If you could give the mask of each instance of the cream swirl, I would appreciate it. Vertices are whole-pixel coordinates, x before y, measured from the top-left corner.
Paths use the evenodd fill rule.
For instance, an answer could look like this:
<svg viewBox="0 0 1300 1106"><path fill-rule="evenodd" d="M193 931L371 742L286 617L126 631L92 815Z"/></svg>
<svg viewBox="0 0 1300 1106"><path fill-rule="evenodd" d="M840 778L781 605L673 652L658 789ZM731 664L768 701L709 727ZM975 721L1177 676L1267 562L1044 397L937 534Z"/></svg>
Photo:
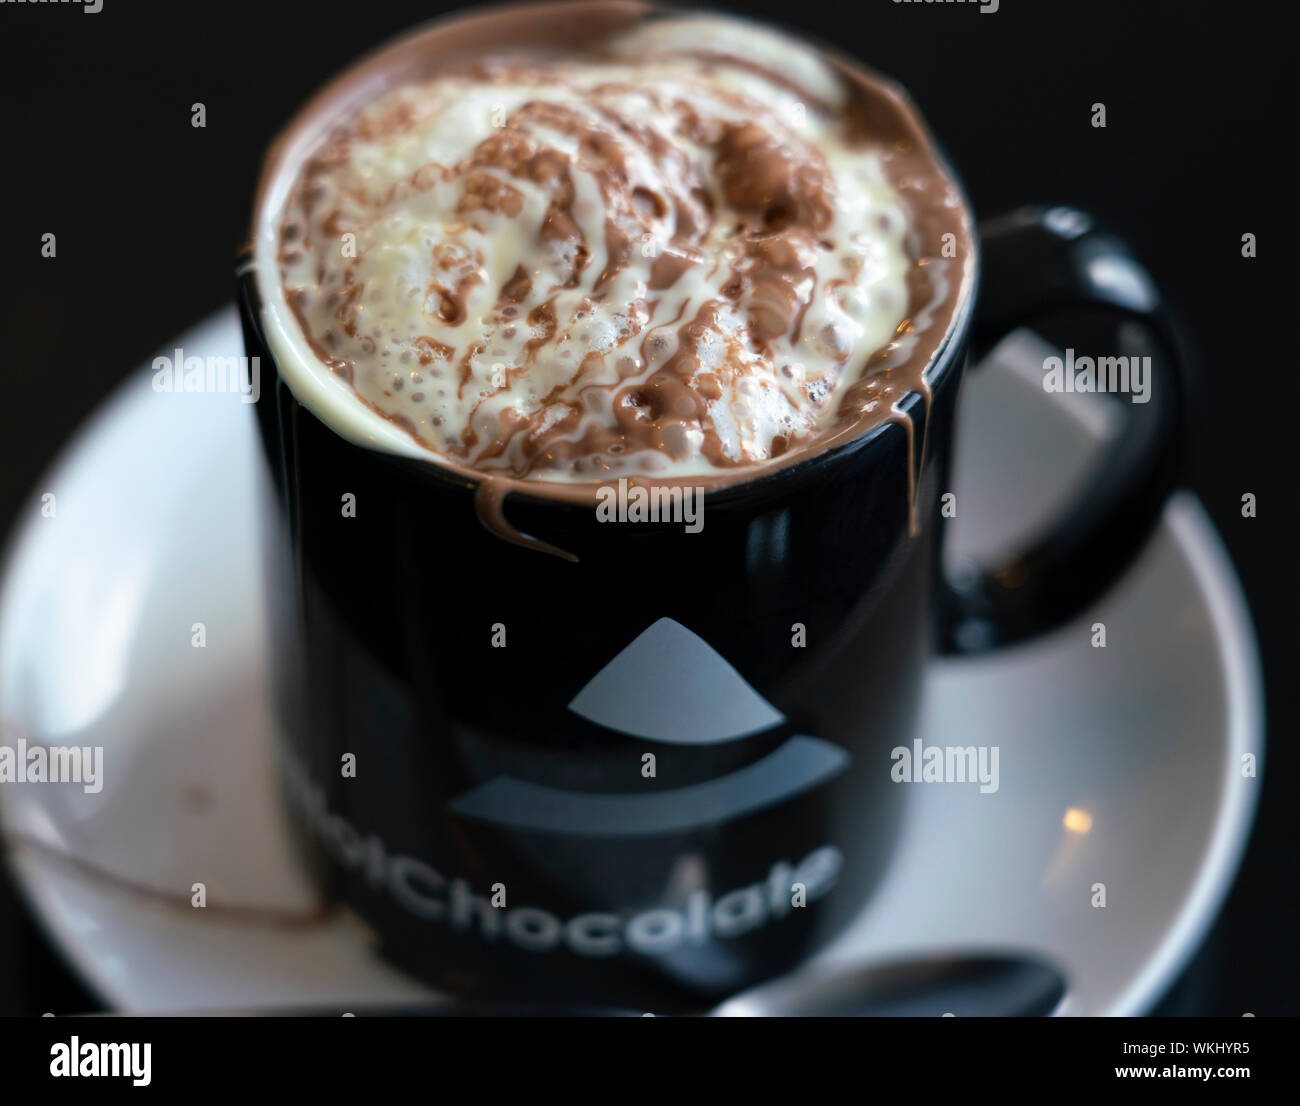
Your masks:
<svg viewBox="0 0 1300 1106"><path fill-rule="evenodd" d="M599 55L484 60L388 91L342 122L303 165L280 222L279 263L286 298L316 359L350 385L358 398L433 453L479 470L547 480L594 481L613 475L692 476L762 464L817 436L835 420L847 392L865 409L874 402L868 364L908 323L908 216L876 149L851 134L840 77L814 52L775 35L727 22L732 49L699 55L700 21L655 22L612 41Z"/></svg>

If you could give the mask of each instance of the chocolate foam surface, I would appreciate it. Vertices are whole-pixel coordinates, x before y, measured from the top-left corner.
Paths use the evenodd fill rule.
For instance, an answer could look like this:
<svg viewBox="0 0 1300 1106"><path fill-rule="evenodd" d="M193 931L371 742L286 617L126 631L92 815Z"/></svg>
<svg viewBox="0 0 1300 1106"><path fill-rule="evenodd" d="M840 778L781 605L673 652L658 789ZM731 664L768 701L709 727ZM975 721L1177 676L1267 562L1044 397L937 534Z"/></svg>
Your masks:
<svg viewBox="0 0 1300 1106"><path fill-rule="evenodd" d="M501 10L432 29L364 63L317 103L317 120L333 110L282 182L278 210L269 210L266 177L258 249L264 296L270 259L285 310L271 313L295 362L314 375L315 400L369 442L511 484L588 485L619 477L731 483L902 417L896 406L910 391L929 397L925 373L968 292L973 267L969 215L910 106L891 86L790 39L733 19L647 18L639 4L596 4ZM581 19L583 31L566 49L523 25L550 9L552 34L568 18Z"/></svg>

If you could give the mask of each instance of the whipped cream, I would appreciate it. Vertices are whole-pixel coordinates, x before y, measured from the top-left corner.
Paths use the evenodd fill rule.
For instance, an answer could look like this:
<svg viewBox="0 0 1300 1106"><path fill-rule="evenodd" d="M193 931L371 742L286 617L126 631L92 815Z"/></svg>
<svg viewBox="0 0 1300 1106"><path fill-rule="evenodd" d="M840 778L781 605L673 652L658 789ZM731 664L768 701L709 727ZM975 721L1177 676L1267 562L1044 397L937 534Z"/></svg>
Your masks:
<svg viewBox="0 0 1300 1106"><path fill-rule="evenodd" d="M909 326L909 212L886 174L881 152L853 132L842 80L817 52L771 32L731 20L674 19L651 22L580 56L503 55L385 91L339 122L303 159L277 213L275 259L287 308L277 359L311 373L318 400L350 399L389 425L364 436L479 470L535 480L590 482L626 474L671 478L726 474L770 462L840 421L847 392L864 413L897 399L884 372L874 381L870 369Z"/></svg>

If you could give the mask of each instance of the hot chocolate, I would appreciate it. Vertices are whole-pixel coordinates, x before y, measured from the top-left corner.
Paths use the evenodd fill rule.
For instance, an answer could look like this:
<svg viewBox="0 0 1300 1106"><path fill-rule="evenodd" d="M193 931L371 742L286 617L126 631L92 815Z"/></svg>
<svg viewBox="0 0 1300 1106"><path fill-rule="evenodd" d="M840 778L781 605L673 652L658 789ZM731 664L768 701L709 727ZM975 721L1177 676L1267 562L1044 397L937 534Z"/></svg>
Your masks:
<svg viewBox="0 0 1300 1106"><path fill-rule="evenodd" d="M639 5L596 5L587 37L567 48L519 32L520 9L482 16L483 40L454 54L344 75L350 93L317 105L263 197L258 262L272 315L281 295L285 309L272 331L316 413L357 440L514 483L589 484L621 476L730 483L901 417L895 405L910 392L929 394L924 373L948 331L971 278L970 227L958 195L903 98L889 87L785 36L737 20L682 16L647 19Z"/></svg>
<svg viewBox="0 0 1300 1106"><path fill-rule="evenodd" d="M296 831L320 888L359 914L389 961L445 990L472 997L689 1011L799 964L852 922L896 859L906 797L889 771L891 750L914 742L930 642L970 652L1064 625L1114 581L1163 507L1175 428L1176 379L1166 370L1060 524L1024 555L954 586L940 577L940 497L949 486L959 389L977 324L981 343L1060 308L1087 307L1161 323L1154 286L1119 243L1076 212L1026 211L984 228L982 313L973 312L976 259L968 208L905 95L850 63L742 22L661 13L638 2L557 2L462 14L403 38L345 72L298 115L269 154L256 207L254 256L239 277L247 349L275 369L255 408L267 470L267 583L281 758ZM682 519L634 515L636 504L670 502L681 492Z"/></svg>

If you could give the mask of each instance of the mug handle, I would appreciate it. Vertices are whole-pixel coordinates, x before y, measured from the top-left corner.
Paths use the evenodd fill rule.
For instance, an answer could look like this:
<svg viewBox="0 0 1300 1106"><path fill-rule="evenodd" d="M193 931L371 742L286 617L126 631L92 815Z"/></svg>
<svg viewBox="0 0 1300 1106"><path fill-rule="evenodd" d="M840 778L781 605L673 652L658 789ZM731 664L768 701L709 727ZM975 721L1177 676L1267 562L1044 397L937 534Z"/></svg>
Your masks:
<svg viewBox="0 0 1300 1106"><path fill-rule="evenodd" d="M1053 629L1092 604L1115 582L1142 548L1177 481L1183 412L1182 347L1154 282L1120 239L1098 229L1089 215L1066 207L1019 209L985 224L981 231L982 278L973 331L973 349L977 358L1012 329L1063 311L1093 310L1141 324L1154 340L1149 402L1124 404L1130 410L1121 432L1075 498L1030 545L993 566L971 566L956 577L942 575L936 595L940 652L968 655L1016 643Z"/></svg>

